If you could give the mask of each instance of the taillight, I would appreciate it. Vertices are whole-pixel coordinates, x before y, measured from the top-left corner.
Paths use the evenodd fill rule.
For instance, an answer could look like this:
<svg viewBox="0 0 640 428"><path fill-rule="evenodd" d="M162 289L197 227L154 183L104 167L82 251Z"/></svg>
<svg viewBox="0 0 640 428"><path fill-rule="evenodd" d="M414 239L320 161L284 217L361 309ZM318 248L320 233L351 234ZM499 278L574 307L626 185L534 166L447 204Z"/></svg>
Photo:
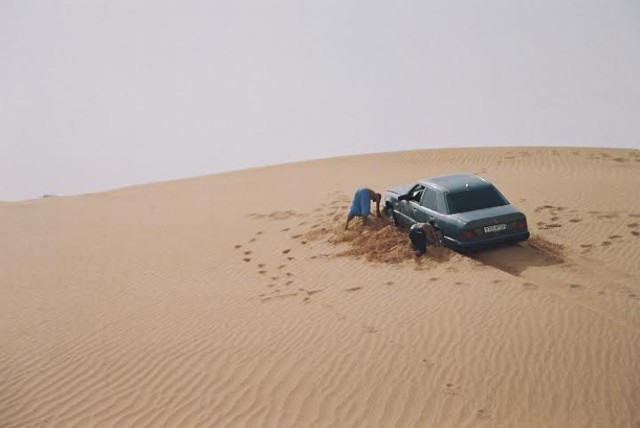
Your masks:
<svg viewBox="0 0 640 428"><path fill-rule="evenodd" d="M474 238L475 236L475 232L471 229L467 229L469 230L464 230L460 232L459 237L463 240L469 240Z"/></svg>
<svg viewBox="0 0 640 428"><path fill-rule="evenodd" d="M518 229L525 230L528 228L526 219L521 219L523 220L519 220L515 225L515 228Z"/></svg>

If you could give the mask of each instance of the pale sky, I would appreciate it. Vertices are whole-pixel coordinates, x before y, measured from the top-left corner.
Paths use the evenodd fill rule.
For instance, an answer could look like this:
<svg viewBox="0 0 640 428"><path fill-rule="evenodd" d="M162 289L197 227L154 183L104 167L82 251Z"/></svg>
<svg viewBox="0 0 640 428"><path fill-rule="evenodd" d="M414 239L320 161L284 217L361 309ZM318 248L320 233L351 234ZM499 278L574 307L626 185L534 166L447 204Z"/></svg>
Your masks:
<svg viewBox="0 0 640 428"><path fill-rule="evenodd" d="M510 145L640 147L640 0L541 0L412 0L279 0L177 1L139 0L0 0L0 200L30 199L47 194L66 195L276 163L349 154L425 148Z"/></svg>

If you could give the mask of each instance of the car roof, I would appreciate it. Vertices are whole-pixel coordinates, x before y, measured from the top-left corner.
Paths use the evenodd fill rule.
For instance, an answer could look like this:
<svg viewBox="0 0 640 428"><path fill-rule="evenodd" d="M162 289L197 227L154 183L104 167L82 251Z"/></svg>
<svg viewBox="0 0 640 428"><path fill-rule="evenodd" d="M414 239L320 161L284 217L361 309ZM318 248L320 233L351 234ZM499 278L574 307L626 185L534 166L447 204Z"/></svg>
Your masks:
<svg viewBox="0 0 640 428"><path fill-rule="evenodd" d="M490 182L481 177L471 174L461 174L452 174L426 178L418 181L424 185L428 185L439 188L442 192L454 192L463 191L472 188L482 188L492 186Z"/></svg>

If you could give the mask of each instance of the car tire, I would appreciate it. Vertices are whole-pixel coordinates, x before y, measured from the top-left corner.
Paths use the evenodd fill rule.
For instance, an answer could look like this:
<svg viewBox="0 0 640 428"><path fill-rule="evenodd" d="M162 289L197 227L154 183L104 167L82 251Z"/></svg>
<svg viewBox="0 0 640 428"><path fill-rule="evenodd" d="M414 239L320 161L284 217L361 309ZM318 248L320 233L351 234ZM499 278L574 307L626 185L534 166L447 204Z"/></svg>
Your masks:
<svg viewBox="0 0 640 428"><path fill-rule="evenodd" d="M394 226L398 227L399 223L395 214L395 212L392 206L387 205L384 209L384 215L392 222Z"/></svg>

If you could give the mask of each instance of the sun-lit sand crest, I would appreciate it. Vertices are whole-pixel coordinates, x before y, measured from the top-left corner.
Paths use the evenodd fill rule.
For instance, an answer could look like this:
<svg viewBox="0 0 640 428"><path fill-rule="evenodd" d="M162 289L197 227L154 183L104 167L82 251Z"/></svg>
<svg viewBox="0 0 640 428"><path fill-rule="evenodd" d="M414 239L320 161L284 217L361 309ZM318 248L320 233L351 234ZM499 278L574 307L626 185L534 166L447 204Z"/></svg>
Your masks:
<svg viewBox="0 0 640 428"><path fill-rule="evenodd" d="M0 204L0 427L43 426L314 426L636 426L640 421L640 201L635 195L640 183L640 154L634 150L501 148L418 151L320 160L115 190L106 193ZM345 232L343 227L353 190L364 185L380 190L427 176L457 171L478 173L495 182L511 202L527 213L532 238L525 243L462 256L445 248L430 248L424 257L415 258L405 232L376 217L366 228L356 218Z"/></svg>

